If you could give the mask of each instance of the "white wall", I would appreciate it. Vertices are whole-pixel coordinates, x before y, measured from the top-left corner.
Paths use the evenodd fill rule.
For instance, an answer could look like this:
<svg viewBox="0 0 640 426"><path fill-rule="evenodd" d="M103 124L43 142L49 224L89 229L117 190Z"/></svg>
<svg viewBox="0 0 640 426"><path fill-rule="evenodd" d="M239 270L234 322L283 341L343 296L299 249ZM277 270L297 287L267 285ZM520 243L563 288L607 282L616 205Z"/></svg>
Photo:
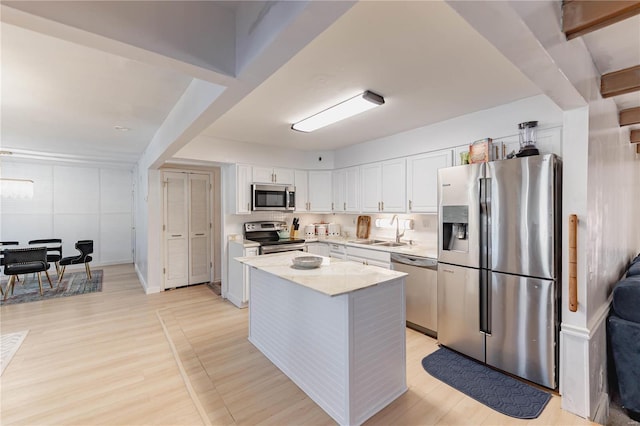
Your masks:
<svg viewBox="0 0 640 426"><path fill-rule="evenodd" d="M233 141L228 141L200 135L176 153L172 159L176 160L209 162L220 163L239 163L277 167L283 167L299 169L334 169L334 151L305 151L288 149L265 145Z"/></svg>
<svg viewBox="0 0 640 426"><path fill-rule="evenodd" d="M94 239L93 264L98 265L129 263L133 261L133 245L132 228L133 224L132 169L113 166L89 164L56 164L23 160L3 159L1 173L3 177L34 179L34 199L1 199L0 240L18 240L22 245L33 239L58 238L63 239L63 257L76 255L75 243L82 239Z"/></svg>
<svg viewBox="0 0 640 426"><path fill-rule="evenodd" d="M521 122L538 120L540 128L557 127L562 125L562 112L553 102L543 95L539 95L517 101L497 107L465 115L431 125L336 150L335 154L334 167L339 168L431 151L468 144L474 141L488 137L496 139L518 134L517 124Z"/></svg>
<svg viewBox="0 0 640 426"><path fill-rule="evenodd" d="M599 406L605 403L599 400L607 393L606 370L606 317L609 310L609 299L614 285L622 275L629 262L640 250L640 228L637 221L640 210L640 159L633 145L629 143L629 129L619 129L617 108L612 99L591 101L589 107L589 134L586 232L584 236L587 242L585 251L587 274L587 329L591 331L589 380L591 384L590 400L591 418L596 417Z"/></svg>

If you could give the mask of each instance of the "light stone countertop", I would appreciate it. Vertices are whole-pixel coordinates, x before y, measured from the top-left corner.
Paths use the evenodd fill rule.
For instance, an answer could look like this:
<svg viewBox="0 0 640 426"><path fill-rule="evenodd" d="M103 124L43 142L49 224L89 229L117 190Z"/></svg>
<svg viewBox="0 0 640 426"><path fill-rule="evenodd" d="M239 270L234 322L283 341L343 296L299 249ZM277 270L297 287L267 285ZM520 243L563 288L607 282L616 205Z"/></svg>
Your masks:
<svg viewBox="0 0 640 426"><path fill-rule="evenodd" d="M228 241L240 244L245 248L254 247L259 247L260 243L254 241L243 239L234 239Z"/></svg>
<svg viewBox="0 0 640 426"><path fill-rule="evenodd" d="M334 237L328 238L317 238L305 239L306 243L314 242L327 243L342 244L350 246L364 248L368 249L393 253L405 254L420 257L435 259L437 260L437 256L438 252L437 247L437 242L425 244L425 243L408 244L403 246L393 247L389 247L370 244L360 244L356 242L353 242L354 238ZM374 239L376 237L370 237L370 239Z"/></svg>
<svg viewBox="0 0 640 426"><path fill-rule="evenodd" d="M272 274L276 276L330 296L335 296L369 287L407 275L406 273L386 269L374 266L363 265L358 263L323 257L323 263L319 268L311 269L298 269L293 267L292 258L309 255L294 251L259 256L234 258L239 262Z"/></svg>

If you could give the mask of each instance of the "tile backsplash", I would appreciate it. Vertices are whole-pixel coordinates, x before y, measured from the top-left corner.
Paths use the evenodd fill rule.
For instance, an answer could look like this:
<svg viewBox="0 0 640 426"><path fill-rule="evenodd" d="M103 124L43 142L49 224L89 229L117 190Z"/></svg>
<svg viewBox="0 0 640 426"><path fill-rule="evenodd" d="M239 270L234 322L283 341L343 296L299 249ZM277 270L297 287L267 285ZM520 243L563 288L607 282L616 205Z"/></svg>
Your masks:
<svg viewBox="0 0 640 426"><path fill-rule="evenodd" d="M227 215L225 222L227 234L242 234L242 224L245 222L263 220L281 220L291 225L294 216L300 219L299 235L303 238L305 225L320 223L338 223L341 227L342 235L351 238L356 238L357 217L362 214L320 214L277 212L255 212L250 215ZM401 240L405 241L412 240L417 243L435 243L437 239L438 226L436 214L399 214L398 219L413 219L415 229L407 230ZM371 218L370 237L393 240L395 236L395 228L376 228L375 219L391 220L394 214L368 214Z"/></svg>

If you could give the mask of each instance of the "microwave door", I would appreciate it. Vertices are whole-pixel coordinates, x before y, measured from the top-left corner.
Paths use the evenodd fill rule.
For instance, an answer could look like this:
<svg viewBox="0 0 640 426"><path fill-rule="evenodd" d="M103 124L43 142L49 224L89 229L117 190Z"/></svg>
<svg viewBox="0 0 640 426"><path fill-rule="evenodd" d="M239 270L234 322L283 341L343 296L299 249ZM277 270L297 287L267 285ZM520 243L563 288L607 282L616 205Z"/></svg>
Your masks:
<svg viewBox="0 0 640 426"><path fill-rule="evenodd" d="M289 204L290 202L292 193L285 186L271 185L252 185L252 192L253 210L258 211L262 210L267 211L275 211L290 210Z"/></svg>

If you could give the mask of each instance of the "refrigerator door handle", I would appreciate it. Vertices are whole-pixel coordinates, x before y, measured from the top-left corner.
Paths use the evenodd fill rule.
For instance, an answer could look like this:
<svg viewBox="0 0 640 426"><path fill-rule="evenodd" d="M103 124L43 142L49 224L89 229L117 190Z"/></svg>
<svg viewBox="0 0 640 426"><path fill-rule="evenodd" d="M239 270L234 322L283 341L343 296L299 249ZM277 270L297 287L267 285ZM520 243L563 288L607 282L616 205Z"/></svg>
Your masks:
<svg viewBox="0 0 640 426"><path fill-rule="evenodd" d="M489 247L488 242L488 211L489 207L487 203L487 178L479 178L480 202L480 222L479 226L480 252L480 268L489 268L488 259L488 251Z"/></svg>
<svg viewBox="0 0 640 426"><path fill-rule="evenodd" d="M486 237L485 254L486 268L491 270L492 266L492 203L491 178L485 178L485 192L486 216L483 222L483 226Z"/></svg>
<svg viewBox="0 0 640 426"><path fill-rule="evenodd" d="M486 334L490 335L491 333L490 315L491 309L490 290L489 279L489 270L479 270L480 278L480 331Z"/></svg>

